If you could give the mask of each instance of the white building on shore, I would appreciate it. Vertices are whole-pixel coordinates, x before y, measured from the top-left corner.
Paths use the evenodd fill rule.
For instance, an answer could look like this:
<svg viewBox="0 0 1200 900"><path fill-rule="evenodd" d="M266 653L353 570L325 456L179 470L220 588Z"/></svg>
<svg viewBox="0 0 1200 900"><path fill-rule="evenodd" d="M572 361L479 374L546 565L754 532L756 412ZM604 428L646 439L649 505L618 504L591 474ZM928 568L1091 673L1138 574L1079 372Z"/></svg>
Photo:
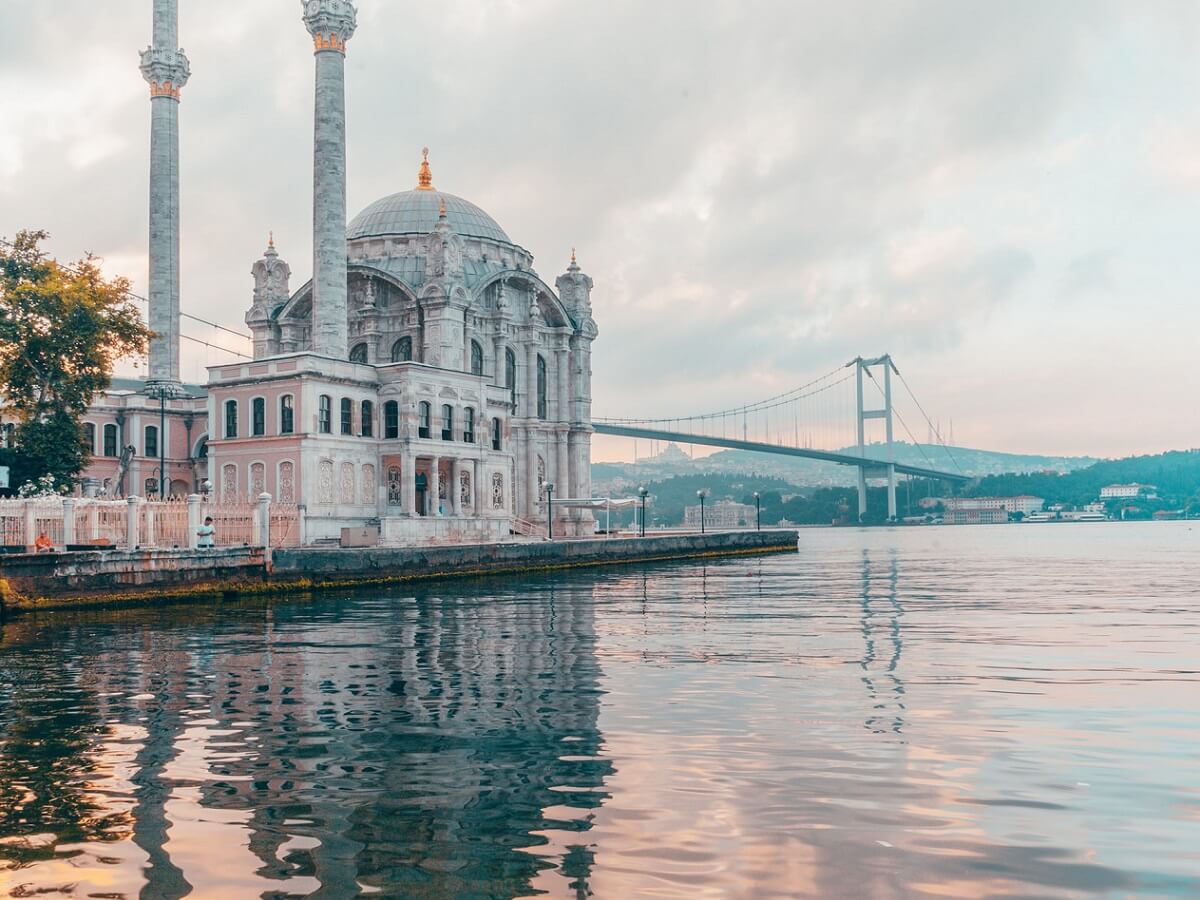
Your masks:
<svg viewBox="0 0 1200 900"><path fill-rule="evenodd" d="M533 269L533 257L476 204L435 188L427 150L413 188L380 199L346 222L346 131L344 58L358 22L351 0L313 0L302 7L315 52L316 82L314 153L313 279L292 291L291 270L271 241L253 268L253 294L246 320L253 334L254 360L210 367L207 385L182 385L179 375L179 103L190 69L178 45L176 0L154 0L154 44L142 57L152 103L150 283L151 365L147 381L120 380L84 416L94 458L85 475L109 495L190 494L208 483L217 499L252 498L262 493L306 507L309 538L335 537L341 529L379 521L385 543L493 540L508 536L515 520L545 523L547 486L563 499L591 497L591 346L598 333L591 306L592 281L572 259L552 287ZM556 534L590 534L595 526L589 509L555 505Z"/></svg>

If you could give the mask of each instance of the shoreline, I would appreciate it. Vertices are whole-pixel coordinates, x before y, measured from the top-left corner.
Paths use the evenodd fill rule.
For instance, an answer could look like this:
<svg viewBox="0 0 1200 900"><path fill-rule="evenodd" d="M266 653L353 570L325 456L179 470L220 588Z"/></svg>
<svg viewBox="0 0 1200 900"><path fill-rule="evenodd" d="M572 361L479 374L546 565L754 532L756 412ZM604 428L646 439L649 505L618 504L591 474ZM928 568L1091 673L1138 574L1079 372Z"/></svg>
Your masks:
<svg viewBox="0 0 1200 900"><path fill-rule="evenodd" d="M796 552L800 533L793 529L582 540L396 548L306 548L266 551L255 548L219 549L215 551L164 550L109 551L0 557L0 619L33 612L141 606L165 603L366 588L417 581L432 581L567 570L631 564Z"/></svg>

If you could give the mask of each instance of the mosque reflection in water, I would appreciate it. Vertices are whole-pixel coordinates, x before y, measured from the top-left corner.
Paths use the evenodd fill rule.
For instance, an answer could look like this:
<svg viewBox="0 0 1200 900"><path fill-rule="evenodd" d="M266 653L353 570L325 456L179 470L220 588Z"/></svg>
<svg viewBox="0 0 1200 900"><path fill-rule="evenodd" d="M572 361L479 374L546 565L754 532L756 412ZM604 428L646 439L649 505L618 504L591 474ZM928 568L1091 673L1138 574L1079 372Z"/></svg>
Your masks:
<svg viewBox="0 0 1200 900"><path fill-rule="evenodd" d="M564 892L585 894L592 863L586 835L611 773L597 725L600 695L591 584L532 584L503 601L456 585L454 594L249 605L237 609L181 608L165 620L161 612L96 615L45 625L27 619L4 627L0 663L0 884L44 888L60 883L108 885L105 896L182 897L194 891L235 896L348 896L358 892L418 896L520 896L553 869Z"/></svg>

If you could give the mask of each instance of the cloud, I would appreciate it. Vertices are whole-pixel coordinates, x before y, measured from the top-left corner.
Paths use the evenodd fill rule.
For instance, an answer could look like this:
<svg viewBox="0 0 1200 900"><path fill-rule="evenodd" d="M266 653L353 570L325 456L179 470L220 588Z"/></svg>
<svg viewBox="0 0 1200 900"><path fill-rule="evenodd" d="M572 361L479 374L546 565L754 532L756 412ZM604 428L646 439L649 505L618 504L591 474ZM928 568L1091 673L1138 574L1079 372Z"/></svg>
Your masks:
<svg viewBox="0 0 1200 900"><path fill-rule="evenodd" d="M538 270L551 282L574 247L597 287L596 411L611 414L659 414L723 405L800 382L857 354L892 350L911 372L995 350L993 334L1069 332L1073 325L1056 296L1108 290L1107 326L1122 331L1121 286L1150 284L1164 270L1178 276L1153 294L1163 313L1198 326L1190 299L1200 274L1171 236L1194 231L1194 218L1153 184L1190 185L1200 118L1182 77L1197 54L1195 19L1187 4L1141 9L1107 0L1081 5L917 0L904 4L711 0L582 4L556 0L414 4L363 0L347 63L351 215L378 197L413 186L421 146L430 145L436 186L476 201L537 256ZM211 0L181 7L181 38L194 67L181 110L184 305L226 323L239 324L250 297L249 269L271 228L300 285L310 271L312 49L293 0ZM36 225L54 233L54 250L70 258L88 249L138 267L130 272L144 289L148 109L136 55L149 39L150 5L63 1L0 8L0 89L9 98L0 131L0 235ZM942 398L961 431L988 414L978 390ZM186 347L188 377L224 357ZM1121 92L1112 89L1115 60L1122 60ZM1051 406L1028 413L1055 421ZM1117 253L1123 279L1109 277Z"/></svg>

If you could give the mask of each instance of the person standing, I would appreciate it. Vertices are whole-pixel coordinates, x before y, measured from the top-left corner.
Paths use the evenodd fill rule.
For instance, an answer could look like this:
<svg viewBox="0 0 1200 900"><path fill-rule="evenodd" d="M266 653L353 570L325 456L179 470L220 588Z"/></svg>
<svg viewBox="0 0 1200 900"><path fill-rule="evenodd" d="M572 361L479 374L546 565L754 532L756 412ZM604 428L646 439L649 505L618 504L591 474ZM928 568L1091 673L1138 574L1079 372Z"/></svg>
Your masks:
<svg viewBox="0 0 1200 900"><path fill-rule="evenodd" d="M212 517L205 517L203 524L199 528L197 532L198 538L198 548L203 549L213 549L215 546L215 530Z"/></svg>

